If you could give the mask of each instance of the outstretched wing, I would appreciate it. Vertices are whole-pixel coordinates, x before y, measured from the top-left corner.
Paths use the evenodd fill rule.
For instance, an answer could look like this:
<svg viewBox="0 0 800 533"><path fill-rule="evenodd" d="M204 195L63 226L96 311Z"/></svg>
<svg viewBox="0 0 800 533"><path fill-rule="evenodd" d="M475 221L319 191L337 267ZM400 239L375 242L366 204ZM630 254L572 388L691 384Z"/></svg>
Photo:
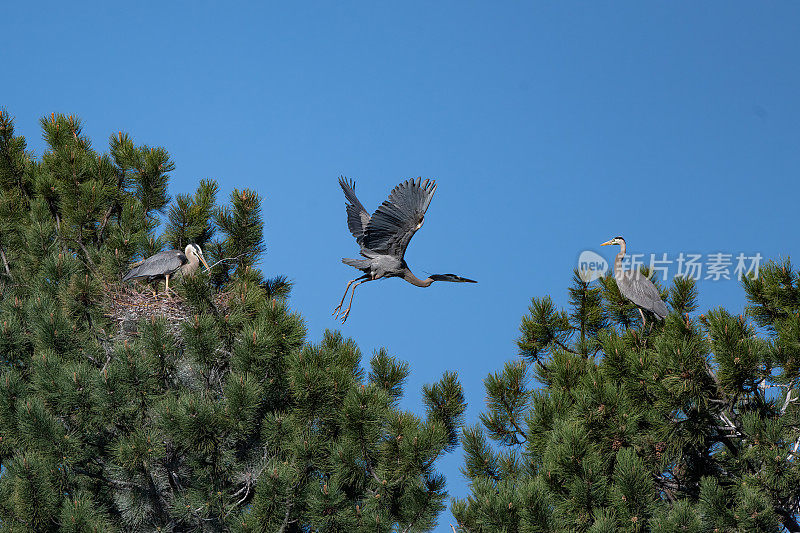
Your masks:
<svg viewBox="0 0 800 533"><path fill-rule="evenodd" d="M639 271L626 271L621 278L617 278L617 283L621 293L638 306L652 312L660 318L665 318L669 312L667 306L663 301L659 292L651 280L646 277Z"/></svg>
<svg viewBox="0 0 800 533"><path fill-rule="evenodd" d="M170 274L179 268L188 261L184 253L178 250L168 250L157 253L146 259L126 273L122 280L126 281L130 279L157 276L162 276L166 274Z"/></svg>
<svg viewBox="0 0 800 533"><path fill-rule="evenodd" d="M402 258L410 240L423 223L425 213L436 189L435 181L418 179L405 181L393 189L388 199L382 203L372 216L364 231L363 246L368 249L380 253Z"/></svg>
<svg viewBox="0 0 800 533"><path fill-rule="evenodd" d="M354 190L356 185L353 180L348 180L342 176L338 180L349 204L346 204L348 227L358 243L363 245L363 240L364 230L370 220L369 214L357 198Z"/></svg>

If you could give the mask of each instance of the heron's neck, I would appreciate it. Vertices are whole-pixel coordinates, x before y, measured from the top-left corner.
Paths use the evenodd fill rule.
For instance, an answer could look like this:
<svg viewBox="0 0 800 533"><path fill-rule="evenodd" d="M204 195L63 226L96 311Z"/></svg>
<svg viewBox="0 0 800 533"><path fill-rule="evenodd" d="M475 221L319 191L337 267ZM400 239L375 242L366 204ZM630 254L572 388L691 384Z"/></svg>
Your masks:
<svg viewBox="0 0 800 533"><path fill-rule="evenodd" d="M622 261L626 251L626 245L623 241L620 245L620 251L615 258L615 262L614 266L615 268L615 272L621 272L622 268Z"/></svg>
<svg viewBox="0 0 800 533"><path fill-rule="evenodd" d="M184 268L185 271L190 273L195 271L199 265L199 258L195 254L191 254L187 257L188 261Z"/></svg>
<svg viewBox="0 0 800 533"><path fill-rule="evenodd" d="M419 287L428 287L435 281L429 277L423 280L416 277L410 270L406 268L403 273L403 279L412 284Z"/></svg>

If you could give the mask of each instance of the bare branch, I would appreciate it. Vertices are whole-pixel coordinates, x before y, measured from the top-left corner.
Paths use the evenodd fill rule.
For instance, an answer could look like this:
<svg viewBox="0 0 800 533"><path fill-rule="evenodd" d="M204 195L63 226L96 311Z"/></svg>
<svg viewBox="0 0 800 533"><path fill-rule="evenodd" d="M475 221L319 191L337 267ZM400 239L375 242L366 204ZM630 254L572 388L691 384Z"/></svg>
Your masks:
<svg viewBox="0 0 800 533"><path fill-rule="evenodd" d="M5 252L3 247L0 247L0 257L2 257L2 261L7 275L13 282L13 277L11 273L10 269Z"/></svg>
<svg viewBox="0 0 800 533"><path fill-rule="evenodd" d="M290 522L289 520L292 504L288 496L287 495L286 504L286 511L283 522L281 526L278 531L278 533L283 533L286 529Z"/></svg>
<svg viewBox="0 0 800 533"><path fill-rule="evenodd" d="M784 415L789 406L789 404L794 402L797 401L800 397L792 397L793 389L789 389L787 392L786 399L781 409L780 414Z"/></svg>
<svg viewBox="0 0 800 533"><path fill-rule="evenodd" d="M241 258L249 254L245 253L242 253L235 257L228 258L224 258L219 260L213 264L209 266L206 272L210 271L212 268L221 263L226 262L231 262L236 261Z"/></svg>

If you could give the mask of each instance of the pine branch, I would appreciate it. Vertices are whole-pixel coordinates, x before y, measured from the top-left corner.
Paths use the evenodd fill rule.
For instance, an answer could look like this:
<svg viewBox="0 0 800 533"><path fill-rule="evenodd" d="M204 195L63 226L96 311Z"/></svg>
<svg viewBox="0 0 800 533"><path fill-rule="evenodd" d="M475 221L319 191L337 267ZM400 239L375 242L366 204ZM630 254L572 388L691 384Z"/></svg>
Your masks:
<svg viewBox="0 0 800 533"><path fill-rule="evenodd" d="M102 236L108 221L113 210L115 206L111 205L107 210L102 220L97 233L97 238L98 242L102 242Z"/></svg>
<svg viewBox="0 0 800 533"><path fill-rule="evenodd" d="M413 518L409 523L402 531L401 533L408 533L414 525L422 516L432 498L430 489L426 492L428 497L425 505L421 505Z"/></svg>
<svg viewBox="0 0 800 533"><path fill-rule="evenodd" d="M501 398L501 403L505 410L509 422L513 427L516 433L517 433L521 436L522 440L520 441L518 437L514 434L514 445L518 445L528 441L527 436L525 431L519 427L516 421L516 418L513 413L513 408L508 402L504 393Z"/></svg>
<svg viewBox="0 0 800 533"><path fill-rule="evenodd" d="M363 428L361 425L359 428L359 441L367 470L374 479L380 484L382 483L382 480L378 477L373 468L371 459L367 451L366 446L366 441L365 437L363 433Z"/></svg>
<svg viewBox="0 0 800 533"><path fill-rule="evenodd" d="M290 523L289 519L291 510L293 504L292 504L288 495L285 502L286 510L283 522L281 526L278 531L278 533L283 533L286 529Z"/></svg>
<svg viewBox="0 0 800 533"><path fill-rule="evenodd" d="M584 355L568 347L559 340L557 338L553 340L560 348L574 355Z"/></svg>
<svg viewBox="0 0 800 533"><path fill-rule="evenodd" d="M665 493L671 501L678 501L674 494L676 492L694 495L698 492L697 486L687 486L676 479L671 479L657 472L653 477L656 483L657 488Z"/></svg>
<svg viewBox="0 0 800 533"><path fill-rule="evenodd" d="M87 261L88 261L88 265L93 271L97 271L97 267L91 258L89 252L85 246L82 239L81 233L79 232L78 237L75 241L80 247L83 252Z"/></svg>

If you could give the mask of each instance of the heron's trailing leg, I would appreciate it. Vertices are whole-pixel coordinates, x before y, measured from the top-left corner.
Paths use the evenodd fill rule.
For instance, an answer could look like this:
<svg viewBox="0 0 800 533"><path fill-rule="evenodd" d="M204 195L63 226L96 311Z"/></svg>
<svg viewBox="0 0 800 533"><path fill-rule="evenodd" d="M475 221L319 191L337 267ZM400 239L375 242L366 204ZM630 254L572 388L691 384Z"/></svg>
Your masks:
<svg viewBox="0 0 800 533"><path fill-rule="evenodd" d="M171 275L167 274L165 276L165 293L168 299L169 297L170 299L169 279Z"/></svg>
<svg viewBox="0 0 800 533"><path fill-rule="evenodd" d="M361 284L368 281L371 281L371 279L364 279L354 284L352 288L351 297L349 301L348 307L341 316L342 323L345 322L349 314L351 307L354 295L355 289Z"/></svg>
<svg viewBox="0 0 800 533"><path fill-rule="evenodd" d="M641 316L642 322L642 329L644 329L646 322L644 314L641 308L638 308L639 311Z"/></svg>
<svg viewBox="0 0 800 533"><path fill-rule="evenodd" d="M369 278L368 273L358 278L352 280L348 283L344 294L338 306L333 310L332 316L336 316L339 312L347 295L348 291L353 283L359 280Z"/></svg>

